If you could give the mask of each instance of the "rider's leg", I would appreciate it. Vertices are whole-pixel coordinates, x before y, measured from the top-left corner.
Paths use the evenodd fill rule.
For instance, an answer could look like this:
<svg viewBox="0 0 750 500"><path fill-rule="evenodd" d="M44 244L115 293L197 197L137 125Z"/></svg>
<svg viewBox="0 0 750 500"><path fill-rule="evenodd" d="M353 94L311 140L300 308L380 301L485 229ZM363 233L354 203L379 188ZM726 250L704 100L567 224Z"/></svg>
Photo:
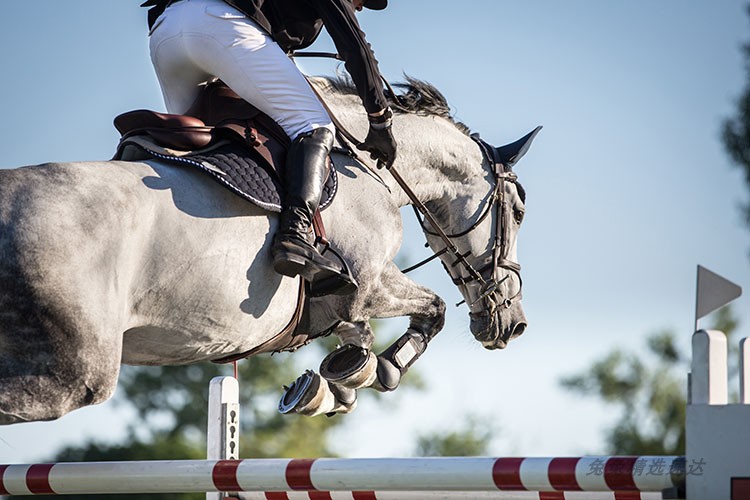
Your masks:
<svg viewBox="0 0 750 500"><path fill-rule="evenodd" d="M326 175L328 157L333 143L333 134L327 128L317 128L311 132L302 134L296 138L291 147L287 158L286 181L287 192L280 220L280 227L274 239L272 250L274 267L277 272L289 276L301 275L311 282L319 272L326 272L331 276L339 273L340 267L333 262L319 254L312 244L314 239L312 228L312 219L319 204Z"/></svg>
<svg viewBox="0 0 750 500"><path fill-rule="evenodd" d="M153 28L149 38L151 60L160 85L166 108L169 113L183 114L190 108L198 95L200 89L200 85L212 79L213 75L194 63L187 49L182 34L186 8L188 7L186 2L179 2L167 8L166 12L161 16ZM186 4L179 8L182 3Z"/></svg>
<svg viewBox="0 0 750 500"><path fill-rule="evenodd" d="M357 289L352 281L341 273L338 264L319 254L311 244L311 228L312 218L318 206L326 173L326 158L332 146L334 128L330 118L305 78L285 53L264 31L238 11L219 0L185 0L173 4L165 11L163 23L155 28L152 37L152 58L168 103L173 102L172 108L185 107L184 102L199 75L216 75L239 95L275 120L293 141L289 156L285 183L287 194L280 219L281 227L273 245L274 267L278 272L291 276L301 275L309 281L325 281L328 292L348 293Z"/></svg>
<svg viewBox="0 0 750 500"><path fill-rule="evenodd" d="M191 81L196 73L215 76L223 81L239 95L276 121L292 140L317 128L324 127L335 132L330 118L303 75L279 45L255 23L221 0L183 0L169 6L163 15L164 20L160 25L158 20L151 36L152 61L161 80L162 74L170 73L171 77L165 93L172 93L171 87L181 85L180 78L185 74ZM192 102L183 107L188 108Z"/></svg>

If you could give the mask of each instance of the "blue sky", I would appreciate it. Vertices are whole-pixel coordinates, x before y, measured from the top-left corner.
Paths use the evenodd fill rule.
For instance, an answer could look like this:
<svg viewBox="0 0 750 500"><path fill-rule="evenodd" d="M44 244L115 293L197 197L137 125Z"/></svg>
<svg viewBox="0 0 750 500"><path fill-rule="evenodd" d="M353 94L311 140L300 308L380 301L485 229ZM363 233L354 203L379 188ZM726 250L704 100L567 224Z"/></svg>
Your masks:
<svg viewBox="0 0 750 500"><path fill-rule="evenodd" d="M516 171L528 192L527 215L520 237L519 254L524 270L524 303L531 327L504 352L486 352L470 337L466 308L450 308L446 326L418 365L431 386L425 394L396 397L385 409L366 401L350 417L340 437L352 447L339 450L348 455L397 455L409 453L414 432L458 427L467 412L493 419L493 453L501 455L554 455L602 452L601 431L615 418L610 409L560 391L558 378L576 372L612 348L642 349L645 335L661 328L675 328L687 349L692 326L696 264L701 264L747 288L750 284L750 231L742 226L739 206L749 199L740 171L732 167L719 142L720 122L731 113L745 79L740 48L750 37L743 1L691 2L676 0L614 2L537 0L518 1L472 0L465 2L394 0L384 13L364 12L360 19L387 78L398 82L404 73L432 82L446 95L458 118L496 145L515 140L540 123L545 128ZM9 2L0 21L0 92L4 96L0 126L0 166L9 168L49 161L108 159L118 141L111 119L120 112L137 108L164 109L148 56L144 9L132 0ZM69 414L58 422L0 428L0 463L40 460L57 446L95 436L122 437L126 416L109 404ZM452 305L459 296L438 264L413 274L414 279L436 290ZM409 218L404 248L411 261L421 258L423 238ZM743 334L750 332L750 298L736 301ZM304 69L311 74L334 73L334 63L303 61ZM324 35L315 48L327 51L331 46ZM390 328L394 332L404 325L395 321ZM376 439L364 437L364 426Z"/></svg>

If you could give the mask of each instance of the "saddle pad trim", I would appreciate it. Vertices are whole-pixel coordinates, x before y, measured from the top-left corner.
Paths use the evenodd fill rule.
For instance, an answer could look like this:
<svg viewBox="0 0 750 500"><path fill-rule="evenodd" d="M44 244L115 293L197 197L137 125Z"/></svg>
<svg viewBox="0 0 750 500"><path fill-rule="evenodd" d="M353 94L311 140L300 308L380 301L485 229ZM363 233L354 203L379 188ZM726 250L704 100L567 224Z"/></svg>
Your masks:
<svg viewBox="0 0 750 500"><path fill-rule="evenodd" d="M182 163L194 166L208 173L213 178L221 183L230 190L248 201L266 210L274 212L280 212L282 207L278 204L268 203L253 196L239 189L220 175L212 168L208 167L202 163L185 156L171 156L156 152L142 145L138 144L137 146L153 157L167 161Z"/></svg>
<svg viewBox="0 0 750 500"><path fill-rule="evenodd" d="M227 180L222 174L222 170L219 166L212 165L205 159L198 161L187 155L178 156L157 151L145 144L139 141L126 141L127 145L136 147L154 158L163 160L169 162L180 163L190 165L198 168L209 174L214 179L218 181L234 193L259 207L272 212L281 212L281 207L280 203L276 203L261 199L239 188L235 185ZM337 191L338 187L338 177L335 168L330 168L330 174L324 188L324 195L319 208L321 211L330 206ZM325 196L325 191L328 191L329 195Z"/></svg>

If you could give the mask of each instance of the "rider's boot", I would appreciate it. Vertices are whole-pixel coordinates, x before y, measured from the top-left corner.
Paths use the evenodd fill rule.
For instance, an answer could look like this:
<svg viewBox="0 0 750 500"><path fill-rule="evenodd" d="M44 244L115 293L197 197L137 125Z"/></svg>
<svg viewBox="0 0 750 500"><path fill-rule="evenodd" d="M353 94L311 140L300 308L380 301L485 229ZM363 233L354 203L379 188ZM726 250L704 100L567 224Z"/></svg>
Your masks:
<svg viewBox="0 0 750 500"><path fill-rule="evenodd" d="M342 272L342 266L321 254L314 246L314 236L312 228L312 219L319 205L326 174L328 157L333 143L333 135L330 130L321 127L296 138L289 150L286 171L286 197L284 207L280 216L280 227L274 238L271 250L274 269L281 274L293 277L299 275L312 284L319 292L315 295L334 294L342 295L353 293L357 288L356 283L346 272Z"/></svg>

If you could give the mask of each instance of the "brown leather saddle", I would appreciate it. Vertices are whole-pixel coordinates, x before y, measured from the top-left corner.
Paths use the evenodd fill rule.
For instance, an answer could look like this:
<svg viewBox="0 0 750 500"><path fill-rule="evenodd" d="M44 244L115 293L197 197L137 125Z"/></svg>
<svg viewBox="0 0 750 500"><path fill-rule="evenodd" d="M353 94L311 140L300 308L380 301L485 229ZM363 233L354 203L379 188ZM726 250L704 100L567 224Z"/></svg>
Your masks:
<svg viewBox="0 0 750 500"><path fill-rule="evenodd" d="M204 87L189 110L184 115L168 114L147 110L136 110L121 114L115 118L114 125L124 139L136 135L148 135L160 145L172 149L183 151L200 151L223 140L240 143L254 150L267 164L281 174L291 140L276 122L239 96L222 82L217 80Z"/></svg>

